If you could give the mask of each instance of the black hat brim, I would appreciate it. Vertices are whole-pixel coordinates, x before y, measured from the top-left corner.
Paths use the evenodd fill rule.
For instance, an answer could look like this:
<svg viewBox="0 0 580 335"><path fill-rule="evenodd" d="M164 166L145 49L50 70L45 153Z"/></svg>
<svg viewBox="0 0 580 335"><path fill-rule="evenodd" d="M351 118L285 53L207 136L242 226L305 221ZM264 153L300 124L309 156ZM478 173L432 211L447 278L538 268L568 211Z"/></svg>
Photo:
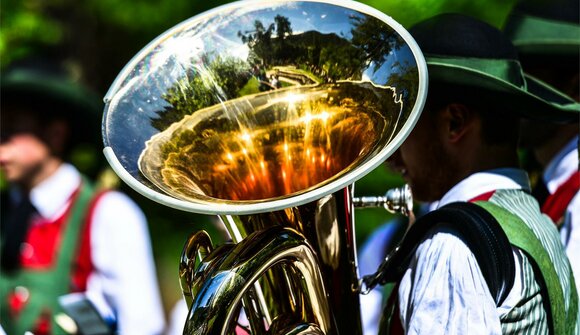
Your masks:
<svg viewBox="0 0 580 335"><path fill-rule="evenodd" d="M71 126L71 141L78 143L101 144L100 127L103 106L102 102L95 93L73 82L60 78L42 75L25 69L16 69L0 76L0 91L3 106L16 105L28 107L38 114L49 113L54 115L44 115L42 119L61 118L66 119Z"/></svg>

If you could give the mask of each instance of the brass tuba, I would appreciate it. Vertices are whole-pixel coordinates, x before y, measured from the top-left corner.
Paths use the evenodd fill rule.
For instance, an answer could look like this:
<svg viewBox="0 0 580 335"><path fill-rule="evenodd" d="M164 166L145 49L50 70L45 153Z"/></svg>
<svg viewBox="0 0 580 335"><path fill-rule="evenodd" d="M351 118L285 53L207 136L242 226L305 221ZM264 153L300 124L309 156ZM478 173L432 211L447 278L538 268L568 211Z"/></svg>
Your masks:
<svg viewBox="0 0 580 335"><path fill-rule="evenodd" d="M189 309L184 334L229 334L241 330L255 334L355 334L361 332L353 202L354 182L381 164L401 144L416 123L425 100L427 71L423 56L410 35L390 17L370 7L353 1L316 1L263 0L235 2L195 16L160 35L133 58L121 72L106 95L103 123L104 153L113 169L128 185L150 199L176 209L219 216L233 241L216 247L204 231L193 234L184 245L178 277ZM406 207L389 199L384 201L400 208Z"/></svg>

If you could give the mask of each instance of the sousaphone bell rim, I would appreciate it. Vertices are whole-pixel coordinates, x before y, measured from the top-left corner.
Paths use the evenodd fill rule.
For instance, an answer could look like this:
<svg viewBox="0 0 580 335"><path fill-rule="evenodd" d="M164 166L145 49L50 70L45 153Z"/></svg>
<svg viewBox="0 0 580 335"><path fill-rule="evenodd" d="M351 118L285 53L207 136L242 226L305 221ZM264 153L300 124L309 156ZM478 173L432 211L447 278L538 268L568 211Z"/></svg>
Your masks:
<svg viewBox="0 0 580 335"><path fill-rule="evenodd" d="M155 190L144 184L129 173L120 162L111 146L107 142L105 122L103 125L103 133L105 141L104 154L108 162L116 174L129 186L142 195L163 205L180 210L203 214L216 215L242 215L269 212L302 205L316 200L352 184L382 164L388 157L394 153L407 137L414 127L424 106L427 91L428 75L426 62L419 47L407 30L389 16L367 5L353 1L341 0L328 1L324 0L302 0L299 2L308 2L325 3L352 9L376 18L388 24L405 42L412 52L416 62L418 77L418 87L415 103L407 119L393 139L375 155L357 166L353 167L351 171L329 182L324 182L318 187L313 188L306 192L299 192L265 201L258 200L228 201L220 199L188 201L178 199ZM220 6L184 21L165 32L152 41L138 53L132 59L123 69L113 83L104 98L106 104L111 101L122 85L124 80L136 65L160 40L164 39L187 26L193 21L202 19L229 8L237 8L241 6L251 8L253 3L263 3L263 0L245 0L242 5L239 1ZM287 3L289 0L270 0L269 3Z"/></svg>

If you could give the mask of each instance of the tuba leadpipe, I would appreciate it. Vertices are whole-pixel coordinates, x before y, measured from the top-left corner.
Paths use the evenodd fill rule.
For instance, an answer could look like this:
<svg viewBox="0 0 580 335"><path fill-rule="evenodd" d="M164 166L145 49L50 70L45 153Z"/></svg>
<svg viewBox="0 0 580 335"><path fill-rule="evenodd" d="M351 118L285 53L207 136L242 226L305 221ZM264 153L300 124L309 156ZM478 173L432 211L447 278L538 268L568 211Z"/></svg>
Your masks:
<svg viewBox="0 0 580 335"><path fill-rule="evenodd" d="M215 246L207 232L192 233L183 248L179 268L179 280L188 311L183 334L232 334L241 328L251 334L361 334L356 247L354 183L384 162L398 148L416 123L426 96L426 64L412 37L392 18L368 6L350 1L304 0L250 0L230 3L192 18L165 32L138 53L119 75L106 95L103 123L104 153L116 173L130 186L148 198L175 209L218 216L232 240ZM403 211L409 198L395 192L399 198L375 199L374 203Z"/></svg>
<svg viewBox="0 0 580 335"><path fill-rule="evenodd" d="M396 213L408 216L413 209L413 201L411 189L408 185L403 185L403 186L390 189L386 192L384 196L365 196L353 198L353 203L356 208L369 208L382 207L390 213Z"/></svg>

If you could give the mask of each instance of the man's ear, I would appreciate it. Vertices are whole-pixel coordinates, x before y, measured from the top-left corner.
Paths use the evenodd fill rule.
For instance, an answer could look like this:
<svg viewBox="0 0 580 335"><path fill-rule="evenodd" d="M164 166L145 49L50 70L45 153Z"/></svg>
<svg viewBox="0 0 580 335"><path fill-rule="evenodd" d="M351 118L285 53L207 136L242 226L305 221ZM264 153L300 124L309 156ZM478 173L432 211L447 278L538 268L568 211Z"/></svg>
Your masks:
<svg viewBox="0 0 580 335"><path fill-rule="evenodd" d="M471 127L474 119L474 113L466 105L458 103L448 104L444 109L443 114L443 119L445 123L445 128L447 140L454 143L462 139Z"/></svg>

